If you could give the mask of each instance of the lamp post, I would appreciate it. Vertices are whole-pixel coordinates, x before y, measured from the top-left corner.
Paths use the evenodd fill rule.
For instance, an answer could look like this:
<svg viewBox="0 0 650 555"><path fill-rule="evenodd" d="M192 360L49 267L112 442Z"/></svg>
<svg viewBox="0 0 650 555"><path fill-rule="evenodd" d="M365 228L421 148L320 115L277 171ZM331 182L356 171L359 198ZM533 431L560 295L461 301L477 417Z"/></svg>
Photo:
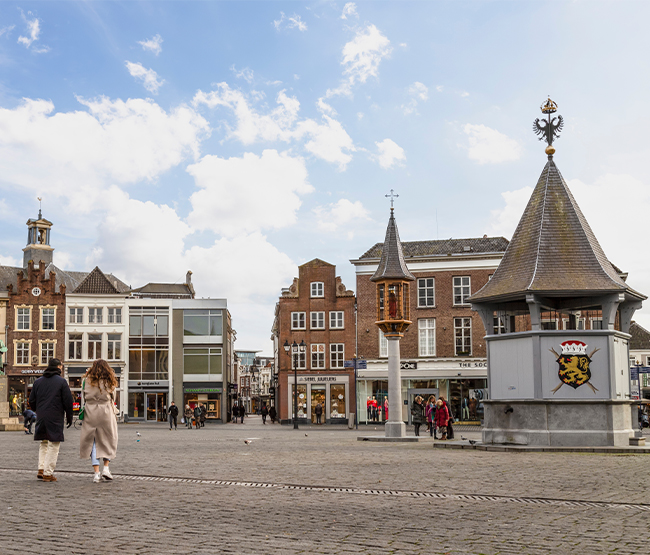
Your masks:
<svg viewBox="0 0 650 555"><path fill-rule="evenodd" d="M294 339L292 346L286 339L283 346L286 353L291 354L293 359L294 379L294 415L293 419L294 425L294 429L298 429L298 401L297 378L298 355L306 352L306 345L303 339L298 345Z"/></svg>

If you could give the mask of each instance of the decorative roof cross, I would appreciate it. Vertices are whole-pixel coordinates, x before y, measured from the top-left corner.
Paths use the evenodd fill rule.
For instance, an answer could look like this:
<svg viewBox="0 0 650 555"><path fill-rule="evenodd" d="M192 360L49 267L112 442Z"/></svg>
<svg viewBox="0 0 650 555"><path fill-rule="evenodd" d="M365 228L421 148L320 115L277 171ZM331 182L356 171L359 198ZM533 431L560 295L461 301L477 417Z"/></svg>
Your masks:
<svg viewBox="0 0 650 555"><path fill-rule="evenodd" d="M393 207L394 199L399 197L399 195L394 193L394 191L392 188L390 191L390 194L386 194L385 196L386 198L390 198L391 204L391 210L393 210Z"/></svg>

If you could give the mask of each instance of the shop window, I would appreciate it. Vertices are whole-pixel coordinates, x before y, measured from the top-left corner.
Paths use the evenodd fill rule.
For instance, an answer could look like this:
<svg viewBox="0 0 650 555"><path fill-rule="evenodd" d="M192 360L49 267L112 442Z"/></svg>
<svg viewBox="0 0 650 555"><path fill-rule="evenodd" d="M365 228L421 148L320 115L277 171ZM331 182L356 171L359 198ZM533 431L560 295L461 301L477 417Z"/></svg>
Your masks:
<svg viewBox="0 0 650 555"><path fill-rule="evenodd" d="M388 356L387 351L387 340L384 334L380 329L379 332L379 356L380 358L384 358Z"/></svg>
<svg viewBox="0 0 650 555"><path fill-rule="evenodd" d="M101 352L102 336L101 334L88 334L88 360L96 360L102 358Z"/></svg>
<svg viewBox="0 0 650 555"><path fill-rule="evenodd" d="M448 400L451 406L454 418L461 421L479 421L483 419L483 402L487 397L487 379L466 379L464 380L449 380L449 387Z"/></svg>
<svg viewBox="0 0 650 555"><path fill-rule="evenodd" d="M435 282L434 278L423 278L418 280L418 307L435 307Z"/></svg>
<svg viewBox="0 0 650 555"><path fill-rule="evenodd" d="M128 413L129 417L134 418L145 418L144 401L144 392L130 392L128 396Z"/></svg>
<svg viewBox="0 0 650 555"><path fill-rule="evenodd" d="M344 329L344 311L332 311L328 314L330 314L330 329Z"/></svg>
<svg viewBox="0 0 650 555"><path fill-rule="evenodd" d="M454 318L455 344L455 352L456 356L471 356L472 352L471 337L471 318Z"/></svg>
<svg viewBox="0 0 650 555"><path fill-rule="evenodd" d="M325 344L311 344L311 369L325 369Z"/></svg>
<svg viewBox="0 0 650 555"><path fill-rule="evenodd" d="M329 414L331 419L346 418L346 405L345 384L330 384L330 409Z"/></svg>
<svg viewBox="0 0 650 555"><path fill-rule="evenodd" d="M222 310L214 310L204 309L202 310L184 310L183 316L184 322L184 336L222 336L223 332L222 317Z"/></svg>
<svg viewBox="0 0 650 555"><path fill-rule="evenodd" d="M453 305L462 305L469 304L467 300L471 293L471 282L469 276L461 276L453 278Z"/></svg>
<svg viewBox="0 0 650 555"><path fill-rule="evenodd" d="M42 342L40 345L40 365L47 365L49 361L55 357L55 344L52 342Z"/></svg>
<svg viewBox="0 0 650 555"><path fill-rule="evenodd" d="M325 329L325 312L311 312L310 315L311 322L310 327L312 329Z"/></svg>
<svg viewBox="0 0 650 555"><path fill-rule="evenodd" d="M297 387L298 401L298 418L305 418L307 413L307 390L306 385L300 385L300 383ZM291 384L293 385L292 389L293 393L291 401L290 413L295 417L295 411L294 413L295 403L296 388L295 384Z"/></svg>
<svg viewBox="0 0 650 555"><path fill-rule="evenodd" d="M108 360L121 360L121 334L108 334L108 339L107 346L108 344L107 357Z"/></svg>
<svg viewBox="0 0 650 555"><path fill-rule="evenodd" d="M184 374L202 374L206 375L213 374L222 374L222 348L184 348L183 371Z"/></svg>
<svg viewBox="0 0 650 555"><path fill-rule="evenodd" d="M69 324L83 324L83 308L69 308Z"/></svg>
<svg viewBox="0 0 650 555"><path fill-rule="evenodd" d="M122 322L122 308L108 308L107 313L108 311L107 317L108 315L107 321L108 323L121 324Z"/></svg>
<svg viewBox="0 0 650 555"><path fill-rule="evenodd" d="M305 329L306 325L305 322L306 312L291 312L291 329L296 330Z"/></svg>
<svg viewBox="0 0 650 555"><path fill-rule="evenodd" d="M322 282L312 282L311 285L311 297L314 298L324 297L324 283Z"/></svg>
<svg viewBox="0 0 650 555"><path fill-rule="evenodd" d="M41 330L50 331L55 329L55 308L41 308Z"/></svg>
<svg viewBox="0 0 650 555"><path fill-rule="evenodd" d="M88 308L88 323L91 324L93 323L98 324L102 324L103 316L102 312L102 308Z"/></svg>
<svg viewBox="0 0 650 555"><path fill-rule="evenodd" d="M82 360L82 343L83 335L79 333L70 333L68 337L68 360Z"/></svg>
<svg viewBox="0 0 650 555"><path fill-rule="evenodd" d="M419 356L435 356L436 352L435 337L435 319L431 318L432 319L419 319L418 322L419 344Z"/></svg>
<svg viewBox="0 0 650 555"><path fill-rule="evenodd" d="M330 368L344 368L344 344L330 344Z"/></svg>
<svg viewBox="0 0 650 555"><path fill-rule="evenodd" d="M16 365L22 365L29 364L30 352L30 342L16 342Z"/></svg>
<svg viewBox="0 0 650 555"><path fill-rule="evenodd" d="M31 330L31 308L17 308L17 314L16 329L19 330L27 331Z"/></svg>

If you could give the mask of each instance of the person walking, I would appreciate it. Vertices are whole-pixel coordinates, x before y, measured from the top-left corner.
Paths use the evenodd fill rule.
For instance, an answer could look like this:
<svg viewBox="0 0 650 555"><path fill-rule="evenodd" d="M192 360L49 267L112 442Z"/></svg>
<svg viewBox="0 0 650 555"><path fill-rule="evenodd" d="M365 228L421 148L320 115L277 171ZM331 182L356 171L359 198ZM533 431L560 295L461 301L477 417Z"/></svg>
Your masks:
<svg viewBox="0 0 650 555"><path fill-rule="evenodd" d="M179 410L174 401L172 401L168 409L168 413L170 428L170 432L172 429L172 423L176 431L177 429L177 419L179 412Z"/></svg>
<svg viewBox="0 0 650 555"><path fill-rule="evenodd" d="M449 419L449 412L441 397L436 403L435 422L441 435L441 440L447 440L447 427Z"/></svg>
<svg viewBox="0 0 650 555"><path fill-rule="evenodd" d="M261 413L262 419L264 426L266 423L266 419L269 413L269 410L265 403L261 409Z"/></svg>
<svg viewBox="0 0 650 555"><path fill-rule="evenodd" d="M419 394L415 399L411 407L412 423L414 424L415 432L415 436L419 436L421 434L419 432L421 424L425 422L425 412L423 403L423 399Z"/></svg>
<svg viewBox="0 0 650 555"><path fill-rule="evenodd" d="M440 396L440 398L446 406L448 413L447 436L448 440L454 439L454 431L452 425L454 421L454 416L450 405L448 401L444 396Z"/></svg>
<svg viewBox="0 0 650 555"><path fill-rule="evenodd" d="M80 459L91 459L94 471L93 483L99 483L102 478L110 482L113 478L108 466L110 461L115 458L118 443L117 412L115 405L115 390L118 385L118 381L113 370L105 360L97 359L85 375L82 384L82 398L84 410L84 416L80 442ZM103 467L100 474L100 458L103 459Z"/></svg>
<svg viewBox="0 0 650 555"><path fill-rule="evenodd" d="M73 423L73 401L71 392L67 382L61 375L63 368L62 362L57 359L50 359L48 366L41 377L35 381L29 399L29 407L38 414L35 429L34 440L40 442L39 451L39 458L37 478L47 482L54 482L58 480L53 474L57 462L60 445L64 440L63 425L65 416L68 429Z"/></svg>
<svg viewBox="0 0 650 555"><path fill-rule="evenodd" d="M188 429L192 429L192 411L188 403L187 405L186 403L184 412L185 424Z"/></svg>
<svg viewBox="0 0 650 555"><path fill-rule="evenodd" d="M323 408L320 402L318 402L314 410L316 418L316 424L320 425L323 412Z"/></svg>
<svg viewBox="0 0 650 555"><path fill-rule="evenodd" d="M36 415L31 409L27 408L23 413L25 434L28 435L33 435L31 429L32 425L36 420Z"/></svg>
<svg viewBox="0 0 650 555"><path fill-rule="evenodd" d="M238 412L238 406L236 403L231 407L230 418L231 423L236 423Z"/></svg>
<svg viewBox="0 0 650 555"><path fill-rule="evenodd" d="M198 429L202 426L200 421L202 412L201 409L200 405L197 404L194 408L193 410L194 424L196 429Z"/></svg>
<svg viewBox="0 0 650 555"><path fill-rule="evenodd" d="M271 406L269 410L269 415L271 419L272 424L274 424L277 416L277 414L276 410L274 406Z"/></svg>
<svg viewBox="0 0 650 555"><path fill-rule="evenodd" d="M205 424L207 414L207 410L206 406L202 403L200 403L199 406L201 411L200 418L200 426L204 428Z"/></svg>
<svg viewBox="0 0 650 555"><path fill-rule="evenodd" d="M431 395L428 400L425 410L426 421L427 421L429 428L430 437L437 439L437 435L435 421L435 417L436 405L435 407L436 400L435 395Z"/></svg>

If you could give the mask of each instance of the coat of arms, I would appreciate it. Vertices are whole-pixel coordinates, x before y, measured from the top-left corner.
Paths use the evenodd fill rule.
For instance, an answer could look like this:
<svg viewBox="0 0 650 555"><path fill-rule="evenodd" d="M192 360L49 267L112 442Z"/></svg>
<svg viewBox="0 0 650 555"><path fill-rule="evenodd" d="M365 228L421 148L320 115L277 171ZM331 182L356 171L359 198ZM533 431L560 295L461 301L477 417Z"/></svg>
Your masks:
<svg viewBox="0 0 650 555"><path fill-rule="evenodd" d="M549 350L555 354L559 365L558 376L562 382L552 390L553 395L565 384L570 386L576 389L585 384L589 386L594 392L599 391L589 381L591 378L591 373L590 366L591 358L599 349L594 349L591 353L587 354L587 344L581 341L575 340L570 340L561 343L561 354L559 354L553 349Z"/></svg>

